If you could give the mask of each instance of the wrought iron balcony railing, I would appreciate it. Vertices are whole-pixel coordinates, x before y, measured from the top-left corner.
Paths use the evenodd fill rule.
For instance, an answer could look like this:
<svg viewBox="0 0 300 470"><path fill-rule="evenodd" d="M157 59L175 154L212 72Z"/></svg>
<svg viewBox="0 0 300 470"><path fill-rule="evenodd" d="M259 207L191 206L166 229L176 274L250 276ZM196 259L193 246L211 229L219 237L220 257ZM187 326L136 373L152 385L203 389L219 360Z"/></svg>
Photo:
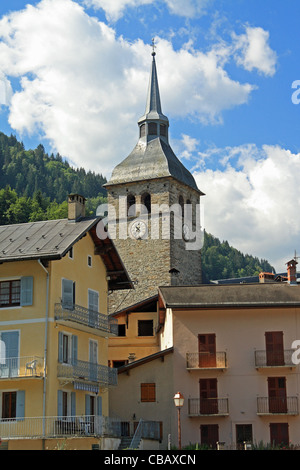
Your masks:
<svg viewBox="0 0 300 470"><path fill-rule="evenodd" d="M64 363L59 363L57 372L58 378L61 378L73 380L81 380L90 382L95 383L103 387L108 386L113 386L117 385L117 369L102 365L84 361L79 360L75 360L72 364Z"/></svg>
<svg viewBox="0 0 300 470"><path fill-rule="evenodd" d="M106 315L75 304L65 304L62 302L55 304L55 320L67 321L71 321L88 327L97 329L109 334L117 335L118 331L118 324L116 319L110 318Z"/></svg>
<svg viewBox="0 0 300 470"><path fill-rule="evenodd" d="M289 415L299 415L298 404L298 397L257 397L257 414L260 415L280 414Z"/></svg>
<svg viewBox="0 0 300 470"><path fill-rule="evenodd" d="M119 420L104 416L71 416L59 417L30 417L10 419L0 419L0 435L2 440L7 439L20 439L45 438L80 437L102 436L117 437L121 437L121 422Z"/></svg>
<svg viewBox="0 0 300 470"><path fill-rule="evenodd" d="M190 398L188 401L188 414L190 417L199 416L207 416L211 415L226 416L229 414L228 398Z"/></svg>
<svg viewBox="0 0 300 470"><path fill-rule="evenodd" d="M294 350L290 350L272 351L272 352L264 350L255 350L255 367L259 368L276 367L296 367L292 360L292 357Z"/></svg>
<svg viewBox="0 0 300 470"><path fill-rule="evenodd" d="M42 377L44 370L44 360L42 357L34 356L27 356L25 357L5 357L0 359L0 379L20 378L33 377Z"/></svg>
<svg viewBox="0 0 300 470"><path fill-rule="evenodd" d="M187 353L186 356L187 369L222 369L227 368L227 363L226 352L218 352L214 353L204 352L198 352L196 353Z"/></svg>

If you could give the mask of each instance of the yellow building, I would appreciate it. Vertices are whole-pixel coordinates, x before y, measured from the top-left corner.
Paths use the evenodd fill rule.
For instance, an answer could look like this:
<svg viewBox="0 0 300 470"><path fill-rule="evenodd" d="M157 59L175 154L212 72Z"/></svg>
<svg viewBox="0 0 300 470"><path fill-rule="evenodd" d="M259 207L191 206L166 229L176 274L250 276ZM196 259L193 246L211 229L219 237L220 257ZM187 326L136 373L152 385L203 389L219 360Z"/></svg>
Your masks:
<svg viewBox="0 0 300 470"><path fill-rule="evenodd" d="M0 437L3 445L9 449L51 449L63 447L90 450L94 444L104 449L105 443L102 435L116 435L110 431L114 423L109 419L108 388L117 384L116 370L108 367L108 338L116 333L116 322L107 315L107 292L131 287L131 282L111 239L100 240L97 236L97 224L102 224L99 218L85 218L85 199L78 195L71 195L68 202L69 212L68 219L38 222L0 227Z"/></svg>

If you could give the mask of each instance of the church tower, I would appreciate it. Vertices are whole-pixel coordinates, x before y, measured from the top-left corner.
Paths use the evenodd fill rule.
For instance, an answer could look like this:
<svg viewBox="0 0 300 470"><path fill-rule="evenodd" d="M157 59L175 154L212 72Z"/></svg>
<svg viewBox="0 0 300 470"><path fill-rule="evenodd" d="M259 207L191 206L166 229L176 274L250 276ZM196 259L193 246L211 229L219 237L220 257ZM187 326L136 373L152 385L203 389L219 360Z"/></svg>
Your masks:
<svg viewBox="0 0 300 470"><path fill-rule="evenodd" d="M193 285L201 283L201 243L199 239L201 230L200 223L200 196L204 194L199 190L193 177L176 156L169 143L169 121L162 111L158 82L155 55L153 50L149 85L145 113L138 121L139 139L134 149L113 171L110 179L105 185L108 195L108 218L116 224L109 227L110 235L113 239L131 279L135 285L135 290L110 295L110 312L112 313L156 295L158 286L167 285Z"/></svg>

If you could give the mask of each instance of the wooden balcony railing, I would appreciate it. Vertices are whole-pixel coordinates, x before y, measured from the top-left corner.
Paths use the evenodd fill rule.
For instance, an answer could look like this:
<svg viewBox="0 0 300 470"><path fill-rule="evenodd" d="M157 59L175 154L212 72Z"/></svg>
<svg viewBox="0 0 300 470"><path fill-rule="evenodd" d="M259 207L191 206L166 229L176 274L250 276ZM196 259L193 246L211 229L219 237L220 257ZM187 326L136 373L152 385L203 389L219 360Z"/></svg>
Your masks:
<svg viewBox="0 0 300 470"><path fill-rule="evenodd" d="M190 353L190 352L186 354L186 364L187 369L222 369L227 368L227 363L226 352L218 352L214 353L204 352Z"/></svg>
<svg viewBox="0 0 300 470"><path fill-rule="evenodd" d="M117 335L118 331L118 325L117 320L113 318L109 318L107 315L96 312L82 306L74 304L67 305L62 303L55 303L55 320L60 321L68 321L77 323L87 327L96 329L108 334Z"/></svg>
<svg viewBox="0 0 300 470"><path fill-rule="evenodd" d="M16 357L2 358L0 362L0 379L22 378L31 377L40 377L43 375L44 367L44 360L42 357L34 356L27 356L25 357Z"/></svg>
<svg viewBox="0 0 300 470"><path fill-rule="evenodd" d="M102 365L84 361L79 360L75 360L72 364L63 363L59 363L57 372L58 378L87 381L95 383L101 386L113 386L117 385L117 369Z"/></svg>
<svg viewBox="0 0 300 470"><path fill-rule="evenodd" d="M286 415L299 415L298 404L298 397L257 397L257 414L260 415L283 414Z"/></svg>
<svg viewBox="0 0 300 470"><path fill-rule="evenodd" d="M294 350L289 350L275 351L271 352L264 350L255 350L255 367L259 368L276 367L296 367L292 360L292 357Z"/></svg>
<svg viewBox="0 0 300 470"><path fill-rule="evenodd" d="M188 401L188 414L190 417L215 415L220 416L227 416L229 413L228 398L190 398Z"/></svg>

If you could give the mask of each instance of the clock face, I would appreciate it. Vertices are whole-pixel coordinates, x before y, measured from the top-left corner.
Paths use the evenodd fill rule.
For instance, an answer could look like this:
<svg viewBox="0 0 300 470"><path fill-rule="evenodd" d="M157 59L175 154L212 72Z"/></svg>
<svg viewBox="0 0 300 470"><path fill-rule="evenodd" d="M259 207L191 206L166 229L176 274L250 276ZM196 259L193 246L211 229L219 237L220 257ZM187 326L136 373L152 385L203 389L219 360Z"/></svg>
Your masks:
<svg viewBox="0 0 300 470"><path fill-rule="evenodd" d="M136 239L140 239L145 238L145 237L147 234L147 228L146 224L143 221L137 220L133 222L132 223L130 227L130 233L132 237Z"/></svg>
<svg viewBox="0 0 300 470"><path fill-rule="evenodd" d="M185 241L189 241L190 239L190 231L189 227L185 224L183 224L182 230L183 238Z"/></svg>

